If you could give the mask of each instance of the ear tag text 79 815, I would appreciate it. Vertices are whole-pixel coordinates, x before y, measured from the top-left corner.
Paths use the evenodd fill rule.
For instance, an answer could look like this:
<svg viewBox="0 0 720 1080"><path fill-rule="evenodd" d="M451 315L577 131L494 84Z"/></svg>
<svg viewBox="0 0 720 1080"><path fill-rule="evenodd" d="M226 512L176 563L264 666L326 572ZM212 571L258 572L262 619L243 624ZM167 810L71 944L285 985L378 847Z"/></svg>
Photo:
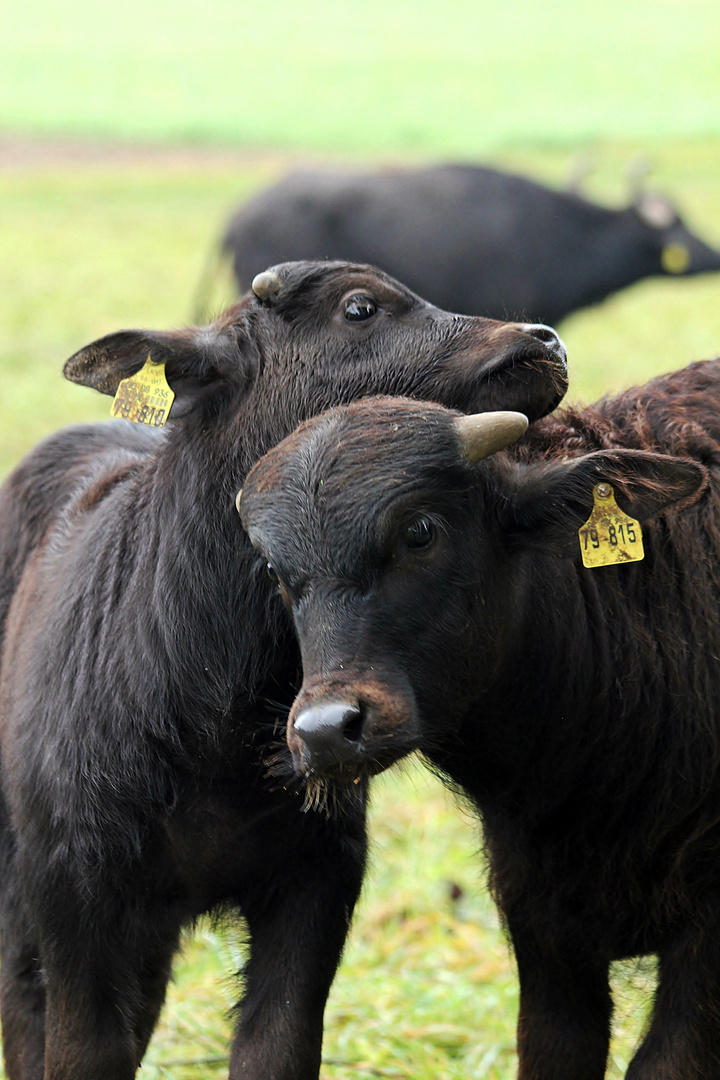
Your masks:
<svg viewBox="0 0 720 1080"><path fill-rule="evenodd" d="M594 505L589 519L579 530L580 547L584 566L590 568L642 560L644 556L642 532L639 522L623 513L616 503L613 487L608 483L597 483L593 489Z"/></svg>
<svg viewBox="0 0 720 1080"><path fill-rule="evenodd" d="M166 422L175 395L166 380L164 363L152 361L150 355L142 368L134 375L121 381L118 387L111 409L111 416L155 427L162 427Z"/></svg>

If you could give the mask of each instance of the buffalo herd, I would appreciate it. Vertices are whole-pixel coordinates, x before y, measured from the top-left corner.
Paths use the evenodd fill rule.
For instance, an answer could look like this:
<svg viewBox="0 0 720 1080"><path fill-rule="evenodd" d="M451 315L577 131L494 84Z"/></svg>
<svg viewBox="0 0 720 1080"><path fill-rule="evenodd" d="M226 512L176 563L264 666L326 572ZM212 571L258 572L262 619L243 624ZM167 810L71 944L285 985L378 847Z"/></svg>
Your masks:
<svg viewBox="0 0 720 1080"><path fill-rule="evenodd" d="M230 1080L319 1080L325 1005L360 893L367 856L366 815L370 778L416 750L473 804L482 823L493 894L516 956L521 992L518 1031L519 1080L603 1080L613 1008L607 970L615 958L657 954L660 973L650 1022L627 1080L710 1080L720 1075L720 768L720 472L720 361L701 362L589 407L557 409L567 389L566 353L551 323L645 276L720 270L720 255L687 230L668 201L642 193L621 212L490 169L448 166L408 173L291 176L241 209L224 236L244 295L210 325L170 332L125 330L99 338L66 361L65 377L114 398L112 423L70 427L38 445L0 486L0 1012L7 1080L134 1080L159 1017L182 931L206 912L244 920L249 945L229 1058ZM150 406L144 378L161 390Z"/></svg>

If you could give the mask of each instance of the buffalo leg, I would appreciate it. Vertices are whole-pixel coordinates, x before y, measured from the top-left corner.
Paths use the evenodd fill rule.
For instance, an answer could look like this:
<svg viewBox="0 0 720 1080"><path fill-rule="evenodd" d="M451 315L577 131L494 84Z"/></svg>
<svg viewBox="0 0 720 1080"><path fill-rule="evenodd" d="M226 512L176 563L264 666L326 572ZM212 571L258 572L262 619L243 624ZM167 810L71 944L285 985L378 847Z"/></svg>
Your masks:
<svg viewBox="0 0 720 1080"><path fill-rule="evenodd" d="M21 942L17 945L9 941L6 931L3 935L2 964L0 971L0 1001L2 1010L4 1059L8 1080L43 1080L45 1052L45 981L38 958L38 948ZM135 1064L139 1067L153 1032L164 1001L175 945L174 941L161 955L153 958L146 968L140 987L140 1001L132 1027Z"/></svg>
<svg viewBox="0 0 720 1080"><path fill-rule="evenodd" d="M177 929L164 946L155 948L144 962L141 983L141 1002L135 1013L133 1028L135 1038L137 1066L141 1064L159 1017L165 998L167 986L171 973L172 961L178 946L178 934Z"/></svg>
<svg viewBox="0 0 720 1080"><path fill-rule="evenodd" d="M242 902L250 933L250 958L244 974L246 990L231 1055L230 1080L317 1080L321 1057L324 1007L349 928L351 917L360 889L364 866L364 839L355 845L334 843L317 836L317 850L294 850L292 874L281 883L266 878L254 888L251 902Z"/></svg>
<svg viewBox="0 0 720 1080"><path fill-rule="evenodd" d="M513 935L520 982L520 1005L518 1023L518 1080L604 1080L609 1046L612 1005L608 979L609 964L584 957L578 951L566 949L563 955L538 949L535 943L519 935Z"/></svg>
<svg viewBox="0 0 720 1080"><path fill-rule="evenodd" d="M121 911L113 905L104 910L86 911L70 920L71 902L57 904L64 913L63 927L55 926L42 953L46 971L45 1080L128 1080L134 1078L161 1009L178 935L178 921L158 918L158 912L142 908L128 896Z"/></svg>
<svg viewBox="0 0 720 1080"><path fill-rule="evenodd" d="M15 841L4 799L0 795L0 1016L2 1020L3 1056L8 1080L43 1080L45 991L38 946L21 888Z"/></svg>
<svg viewBox="0 0 720 1080"><path fill-rule="evenodd" d="M81 978L88 977L84 986L68 985L68 980L53 979L49 973L46 1025L45 1080L97 1080L100 1076L105 1080L133 1080L136 1072L136 1056L134 1039L127 1024L123 1022L121 1004L103 987L101 991L97 980L82 973Z"/></svg>
<svg viewBox="0 0 720 1080"><path fill-rule="evenodd" d="M13 902L11 912L5 897L1 938L2 945L0 967L0 1012L2 1017L3 1051L6 1072L9 1080L43 1080L45 1036L44 1031L45 1009L45 989L38 948L24 918Z"/></svg>
<svg viewBox="0 0 720 1080"><path fill-rule="evenodd" d="M659 978L650 1027L626 1074L629 1080L716 1080L720 1075L720 930L715 919L704 926L693 925L685 936L660 952Z"/></svg>

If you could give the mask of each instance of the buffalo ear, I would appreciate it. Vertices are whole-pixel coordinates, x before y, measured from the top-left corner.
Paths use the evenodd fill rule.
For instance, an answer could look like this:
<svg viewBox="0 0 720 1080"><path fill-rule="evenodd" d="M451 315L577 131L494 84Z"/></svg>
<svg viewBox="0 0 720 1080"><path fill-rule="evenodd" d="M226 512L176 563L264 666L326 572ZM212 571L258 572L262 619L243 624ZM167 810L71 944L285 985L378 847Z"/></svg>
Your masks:
<svg viewBox="0 0 720 1080"><path fill-rule="evenodd" d="M622 511L641 522L680 502L695 502L708 482L705 466L693 460L644 451L617 450L595 452L576 459L551 465L531 466L518 475L514 496L511 500L509 533L538 545L557 555L568 556L578 551L578 530L588 519L593 507L593 488L602 480L613 486L617 503Z"/></svg>
<svg viewBox="0 0 720 1080"><path fill-rule="evenodd" d="M154 362L165 364L166 379L177 396L171 410L172 419L189 411L201 391L225 382L242 385L249 377L248 349L243 349L237 335L225 329L209 326L179 331L124 330L110 334L86 346L68 359L64 367L64 376L71 381L114 397L121 381L137 373L150 357Z"/></svg>

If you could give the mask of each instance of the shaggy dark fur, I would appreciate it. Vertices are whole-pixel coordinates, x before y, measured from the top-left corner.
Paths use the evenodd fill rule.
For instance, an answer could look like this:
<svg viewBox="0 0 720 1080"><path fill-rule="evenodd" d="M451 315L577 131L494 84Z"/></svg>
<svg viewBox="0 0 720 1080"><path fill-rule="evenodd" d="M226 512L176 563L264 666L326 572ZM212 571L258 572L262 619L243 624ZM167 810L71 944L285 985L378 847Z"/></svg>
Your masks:
<svg viewBox="0 0 720 1080"><path fill-rule="evenodd" d="M322 777L363 779L419 745L431 763L472 799L482 817L496 899L514 946L520 977L519 1055L521 1080L600 1080L605 1074L611 1011L607 966L616 958L652 953L659 955L659 980L650 1027L626 1074L633 1080L716 1080L720 1069L720 360L701 363L585 409L565 409L534 426L517 446L473 467L461 456L454 414L433 406L383 399L361 402L311 421L263 459L246 481L240 508L252 539L272 563L295 621L304 661L304 685L290 715L288 735L296 772L317 788ZM577 530L590 516L593 486L602 479L614 485L619 505L644 524L645 561L593 569L582 567Z"/></svg>
<svg viewBox="0 0 720 1080"><path fill-rule="evenodd" d="M319 1070L323 1010L361 883L365 855L364 786L354 789L341 818L303 811L304 794L267 775L298 677L299 659L287 616L236 515L234 497L252 463L300 421L330 404L385 390L432 398L468 411L508 404L540 417L557 403L565 387L564 351L550 330L454 316L433 308L384 275L362 266L303 263L276 267L279 289L262 302L251 293L213 326L176 333L121 332L102 339L67 361L66 376L109 394L151 356L163 362L176 395L168 428L158 433L121 422L63 432L35 450L0 489L0 742L2 757L0 844L1 1003L6 1070L11 1080L131 1080L157 1020L180 927L218 906L246 917L251 948L230 1068L233 1080L315 1080Z"/></svg>

